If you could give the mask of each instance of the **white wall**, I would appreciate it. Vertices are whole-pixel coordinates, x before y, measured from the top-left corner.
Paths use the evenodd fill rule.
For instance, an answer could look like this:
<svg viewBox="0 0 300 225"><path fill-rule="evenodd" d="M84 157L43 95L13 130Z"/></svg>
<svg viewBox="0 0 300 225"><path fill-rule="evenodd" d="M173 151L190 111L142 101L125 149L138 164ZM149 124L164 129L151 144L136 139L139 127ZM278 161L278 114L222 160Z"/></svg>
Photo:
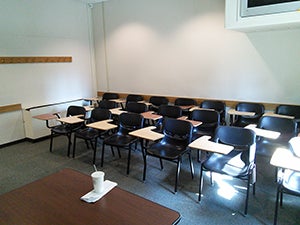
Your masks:
<svg viewBox="0 0 300 225"><path fill-rule="evenodd" d="M60 102L87 97L91 97L96 95L95 81L93 73L92 47L90 39L90 30L89 26L90 10L85 3L79 0L0 0L0 56L72 56L74 62L68 63L5 64L0 64L0 106L21 103L23 108L40 105ZM38 124L36 130L45 129L45 121L30 121L30 117L24 116L21 111L4 113L0 114L0 128L1 144L21 139L28 135L24 131L24 124ZM29 118L27 122L25 118Z"/></svg>
<svg viewBox="0 0 300 225"><path fill-rule="evenodd" d="M232 100L259 101L259 102L300 104L300 97L298 93L300 82L300 69L299 65L300 51L300 29L288 30L264 31L253 33L244 33L224 29L224 18L225 0L150 0L112 0L96 5L93 10L95 31L98 90L103 91L129 92L151 94L199 97ZM104 5L104 17L101 11ZM104 66L107 62L107 72ZM103 28L103 17L105 27Z"/></svg>
<svg viewBox="0 0 300 225"><path fill-rule="evenodd" d="M86 5L80 1L68 0L54 0L48 1L42 0L1 0L0 3L0 52L1 56L72 56L74 62L70 63L48 63L26 64L0 64L1 81L0 96L0 105L5 105L15 103L21 103L24 108L41 104L46 104L86 97L90 97L94 95L92 81L90 53L89 39L88 12Z"/></svg>

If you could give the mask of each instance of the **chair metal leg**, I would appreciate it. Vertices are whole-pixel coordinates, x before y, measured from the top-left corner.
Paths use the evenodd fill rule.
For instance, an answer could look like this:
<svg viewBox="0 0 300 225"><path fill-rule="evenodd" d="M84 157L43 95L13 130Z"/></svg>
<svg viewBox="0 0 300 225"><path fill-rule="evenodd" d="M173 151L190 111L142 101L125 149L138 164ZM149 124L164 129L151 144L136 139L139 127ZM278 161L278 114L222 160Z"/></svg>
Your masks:
<svg viewBox="0 0 300 225"><path fill-rule="evenodd" d="M119 147L117 147L117 151L118 151L119 158L121 158L121 155Z"/></svg>
<svg viewBox="0 0 300 225"><path fill-rule="evenodd" d="M188 153L189 157L190 166L192 179L194 179L194 169L192 160L191 153Z"/></svg>
<svg viewBox="0 0 300 225"><path fill-rule="evenodd" d="M115 157L115 155L113 147L111 145L111 148L112 156Z"/></svg>
<svg viewBox="0 0 300 225"><path fill-rule="evenodd" d="M250 183L251 175L248 175L247 188L246 198L245 203L245 207L244 214L247 215L248 205L249 195L250 187Z"/></svg>
<svg viewBox="0 0 300 225"><path fill-rule="evenodd" d="M163 170L163 163L161 158L159 159L160 161L161 170Z"/></svg>
<svg viewBox="0 0 300 225"><path fill-rule="evenodd" d="M103 167L104 159L105 143L103 141L102 148L101 161L101 167Z"/></svg>
<svg viewBox="0 0 300 225"><path fill-rule="evenodd" d="M67 133L68 143L68 149L67 156L70 157L70 149L72 144L71 139L71 133L69 133L68 135Z"/></svg>
<svg viewBox="0 0 300 225"><path fill-rule="evenodd" d="M127 166L127 175L129 175L130 167L131 153L131 146L130 144L128 153Z"/></svg>
<svg viewBox="0 0 300 225"><path fill-rule="evenodd" d="M95 141L95 145L93 149L94 153L93 154L93 164L95 164L96 158L97 142L98 138L96 136ZM74 144L75 146L75 143Z"/></svg>
<svg viewBox="0 0 300 225"><path fill-rule="evenodd" d="M85 140L85 141L87 148L88 150L89 148L89 144L87 140Z"/></svg>
<svg viewBox="0 0 300 225"><path fill-rule="evenodd" d="M147 157L146 152L143 157L144 161L144 166L143 177L143 181L145 181L146 177L147 162Z"/></svg>
<svg viewBox="0 0 300 225"><path fill-rule="evenodd" d="M203 172L202 165L200 165L200 173L199 184L199 188L198 195L199 193L198 200L200 203L201 199L203 185Z"/></svg>
<svg viewBox="0 0 300 225"><path fill-rule="evenodd" d="M280 205L282 208L283 202L283 192L280 192Z"/></svg>
<svg viewBox="0 0 300 225"><path fill-rule="evenodd" d="M50 150L49 148L50 152L52 152L53 138L54 133L51 131L51 135L50 144Z"/></svg>
<svg viewBox="0 0 300 225"><path fill-rule="evenodd" d="M73 150L72 157L75 158L75 154L76 142L76 134L74 135L73 144L74 142L73 146Z"/></svg>
<svg viewBox="0 0 300 225"><path fill-rule="evenodd" d="M119 158L121 158L121 155L119 147L117 150L118 152Z"/></svg>
<svg viewBox="0 0 300 225"><path fill-rule="evenodd" d="M276 200L275 207L274 220L273 224L275 225L277 224L278 212L279 197L280 193L280 185L278 185L277 189Z"/></svg>
<svg viewBox="0 0 300 225"><path fill-rule="evenodd" d="M181 158L179 158L177 162L177 168L176 172L175 185L174 192L177 193L177 189L179 178L181 163Z"/></svg>

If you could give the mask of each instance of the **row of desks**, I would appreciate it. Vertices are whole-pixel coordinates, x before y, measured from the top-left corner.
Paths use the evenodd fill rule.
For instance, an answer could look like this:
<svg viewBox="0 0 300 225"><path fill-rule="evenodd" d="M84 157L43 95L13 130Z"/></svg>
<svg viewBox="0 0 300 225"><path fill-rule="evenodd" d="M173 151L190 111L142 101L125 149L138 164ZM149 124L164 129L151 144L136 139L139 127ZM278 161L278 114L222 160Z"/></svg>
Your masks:
<svg viewBox="0 0 300 225"><path fill-rule="evenodd" d="M81 220L85 224L98 224L94 221L99 221L99 224L119 224L125 221L131 224L138 224L142 221L147 221L151 219L151 224L176 224L180 219L180 214L177 212L142 198L116 187L99 201L94 204L88 204L79 200L82 195L89 191L92 186L88 176L69 170L65 170L56 174L4 195L0 196L0 200L3 204L0 207L4 215L0 220L4 223L14 222L18 223L22 220L22 224L38 224L57 223L55 214L59 214L61 209L56 206L53 202L59 201L62 205L67 204L68 213L63 216L59 221L77 221L73 223L80 224ZM285 149L277 149L270 162L273 166L299 171L300 159L296 157L289 151ZM209 136L204 136L188 144L191 148L223 154L227 154L233 150L233 146L212 142ZM163 138L163 134L152 131L157 127L153 126L149 126L132 132L129 134L145 140L152 141L157 141ZM112 120L106 120L86 125L90 127L103 130L116 128L117 125L111 124ZM266 136L269 138L275 138L280 135L278 132L268 131L257 128L253 125L247 127L247 129L252 129L258 136ZM83 120L77 117L61 118L58 121L72 123L78 121L82 122ZM159 116L151 112L144 113L144 116L154 120ZM32 207L30 201L26 198L33 198L36 202L34 207ZM84 220L75 219L78 211ZM53 218L46 221L43 220L48 217ZM113 110L119 113L120 109ZM43 205L38 204L45 201ZM69 186L72 187L70 193ZM12 203L15 207L10 207ZM18 216L15 216L16 211Z"/></svg>

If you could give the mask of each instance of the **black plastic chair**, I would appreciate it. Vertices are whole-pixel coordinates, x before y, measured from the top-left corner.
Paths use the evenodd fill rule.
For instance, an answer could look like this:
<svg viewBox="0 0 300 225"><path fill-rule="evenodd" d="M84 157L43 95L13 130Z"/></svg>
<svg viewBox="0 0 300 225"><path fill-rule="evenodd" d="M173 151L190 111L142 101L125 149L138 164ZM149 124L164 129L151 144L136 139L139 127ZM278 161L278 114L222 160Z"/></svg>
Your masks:
<svg viewBox="0 0 300 225"><path fill-rule="evenodd" d="M173 162L177 164L174 193L176 193L178 184L181 162L182 162L182 157L184 154L188 154L190 163L192 179L194 175L193 163L192 162L190 148L189 150L188 145L191 141L192 133L192 126L190 122L175 119L167 118L164 122L164 128L163 132L165 137L159 142L145 147L144 155L144 167L143 180L145 181L146 177L147 161L147 156L155 157L160 159L161 169L163 168L162 160L167 160Z"/></svg>
<svg viewBox="0 0 300 225"><path fill-rule="evenodd" d="M102 99L104 100L119 99L119 94L117 93L105 92L104 94L103 92Z"/></svg>
<svg viewBox="0 0 300 225"><path fill-rule="evenodd" d="M127 94L126 101L126 106L128 102L136 102L143 101L144 99L142 95L134 94L129 94L128 96Z"/></svg>
<svg viewBox="0 0 300 225"><path fill-rule="evenodd" d="M216 128L220 125L220 113L214 110L210 110L200 109L201 110L196 109L191 112L190 119L193 120L197 121L201 121L202 123L200 126L194 127L193 132L193 140L194 140L204 135L213 136Z"/></svg>
<svg viewBox="0 0 300 225"><path fill-rule="evenodd" d="M196 105L196 101L194 99L188 98L176 98L174 104L180 106L185 106Z"/></svg>
<svg viewBox="0 0 300 225"><path fill-rule="evenodd" d="M130 166L130 161L131 155L132 145L138 141L138 138L131 135L129 135L129 132L139 129L143 127L144 119L140 114L132 113L122 113L119 117L119 125L118 132L108 137L103 140L102 151L101 163L101 167L103 167L104 160L105 146L106 145L117 148L119 153L120 153L120 148L124 148L123 149L127 148L128 150L127 170L127 174L129 174Z"/></svg>
<svg viewBox="0 0 300 225"><path fill-rule="evenodd" d="M147 111L148 109L147 105L145 103L133 102L128 102L126 105L126 106L125 110L129 112L136 113L142 113Z"/></svg>
<svg viewBox="0 0 300 225"><path fill-rule="evenodd" d="M105 131L92 128L88 127L83 127L76 131L74 135L73 154L73 158L75 157L76 141L77 138L82 139L84 139L87 145L87 148L89 148L89 143L88 145L89 141L93 150L93 164L95 164L97 145L98 139L100 138L104 139L105 135L108 135L108 131ZM91 123L109 119L111 118L111 112L107 109L95 108L97 109L92 110L90 119L89 119L87 123Z"/></svg>
<svg viewBox="0 0 300 225"><path fill-rule="evenodd" d="M168 105L169 101L166 97L162 96L151 96L149 100L149 103L151 103L150 107L149 105L149 110L151 110L157 112L160 105Z"/></svg>
<svg viewBox="0 0 300 225"><path fill-rule="evenodd" d="M237 104L235 108L237 111L250 112L255 112L255 115L253 116L237 116L236 120L231 125L240 127L244 127L250 124L257 124L259 120L262 116L264 114L265 108L264 110L264 105L259 103L253 103L241 102Z"/></svg>
<svg viewBox="0 0 300 225"><path fill-rule="evenodd" d="M196 109L191 112L190 119L193 120L197 121L201 121L202 123L201 125L193 128L193 133L192 140L195 140L200 137L206 135L213 137L216 129L220 124L220 113L214 110L208 110L202 109L200 110ZM197 158L200 163L200 150L198 150L197 154Z"/></svg>
<svg viewBox="0 0 300 225"><path fill-rule="evenodd" d="M297 128L299 133L300 131L300 106L298 105L279 105L278 107L277 105L275 112L278 114L284 115L293 116L297 123Z"/></svg>
<svg viewBox="0 0 300 225"><path fill-rule="evenodd" d="M258 128L275 131L280 132L280 136L276 139L271 139L257 136L256 154L270 158L273 154L276 149L280 147L284 148L288 148L289 146L288 142L291 138L296 136L297 134L297 125L295 121L291 119L277 117L269 116L263 116L260 120L257 126Z"/></svg>
<svg viewBox="0 0 300 225"><path fill-rule="evenodd" d="M194 99L190 98L176 98L174 104L174 105L181 106L193 106L197 105L197 103ZM190 115L189 109L182 109L182 110L183 115L187 115L186 116Z"/></svg>
<svg viewBox="0 0 300 225"><path fill-rule="evenodd" d="M199 195L198 200L201 200L203 180L203 171L211 171L211 184L212 182L212 172L223 174L236 178L247 181L247 192L246 196L244 214L247 214L248 207L248 203L250 184L252 181L253 189L253 194L255 194L255 179L252 179L252 175L256 174L255 157L255 142L256 137L255 133L251 130L243 128L238 127L226 126L219 126L216 130L216 132L213 140L218 143L228 144L234 147L232 151L226 155L215 153L211 154L208 158L201 163L200 172Z"/></svg>
<svg viewBox="0 0 300 225"><path fill-rule="evenodd" d="M296 196L300 197L300 172L287 169L280 169L278 172L277 190L276 197L275 209L274 218L274 225L278 224L277 223L279 201L280 203L281 208L283 204L283 194L287 194ZM300 157L299 147L300 143L300 137L295 137L291 139L289 143L296 141L298 146L294 149L292 145L290 145L290 150L294 153L295 157Z"/></svg>
<svg viewBox="0 0 300 225"><path fill-rule="evenodd" d="M201 108L213 109L219 112L220 116L220 122L222 125L226 125L226 119L225 121L226 111L226 106L225 102L216 100L204 100L200 105Z"/></svg>
<svg viewBox="0 0 300 225"><path fill-rule="evenodd" d="M169 105L160 105L157 114L161 115L163 117L157 121L156 125L157 129L154 131L158 132L162 132L163 128L164 120L167 118L172 118L176 119L182 116L182 110L179 106Z"/></svg>
<svg viewBox="0 0 300 225"><path fill-rule="evenodd" d="M72 142L71 141L71 137L72 133L84 126L84 122L79 122L81 123L71 124L64 124L58 125L52 128L51 128L50 147L50 152L52 152L53 141L53 137L59 135L63 135L67 136L68 140L68 148L67 155L69 158L70 154L70 150ZM84 119L86 114L86 111L84 107L80 106L69 106L66 114L67 117L72 116L82 115L83 120Z"/></svg>
<svg viewBox="0 0 300 225"><path fill-rule="evenodd" d="M110 109L117 108L117 103L113 101L107 100L102 100L98 102L98 108L106 109Z"/></svg>

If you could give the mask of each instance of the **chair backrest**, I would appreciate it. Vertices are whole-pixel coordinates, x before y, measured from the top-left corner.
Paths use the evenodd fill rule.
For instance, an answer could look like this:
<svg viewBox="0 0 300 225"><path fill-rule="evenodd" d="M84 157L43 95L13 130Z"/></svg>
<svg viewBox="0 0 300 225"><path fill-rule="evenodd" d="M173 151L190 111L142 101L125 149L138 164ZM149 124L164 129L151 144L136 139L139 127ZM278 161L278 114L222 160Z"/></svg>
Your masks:
<svg viewBox="0 0 300 225"><path fill-rule="evenodd" d="M143 96L134 94L129 94L126 98L126 103L130 102L134 102L143 101Z"/></svg>
<svg viewBox="0 0 300 225"><path fill-rule="evenodd" d="M220 126L215 130L214 141L216 142L230 145L234 147L234 150L232 151L228 154L229 158L229 159L236 156L240 154L240 157L243 162L247 165L255 161L256 141L256 137L255 133L251 130L240 127L226 126Z"/></svg>
<svg viewBox="0 0 300 225"><path fill-rule="evenodd" d="M279 114L293 116L296 118L294 119L300 119L300 106L298 105L278 105L276 109L276 113Z"/></svg>
<svg viewBox="0 0 300 225"><path fill-rule="evenodd" d="M136 113L142 113L147 111L148 109L147 105L145 103L131 102L131 101L127 103L125 109L126 111Z"/></svg>
<svg viewBox="0 0 300 225"><path fill-rule="evenodd" d="M149 100L149 102L153 105L159 107L157 106L164 105L168 105L169 101L166 97L162 96L151 96Z"/></svg>
<svg viewBox="0 0 300 225"><path fill-rule="evenodd" d="M190 116L190 119L203 122L202 123L201 126L217 127L220 123L220 116L219 112L214 110L196 109L197 110L193 110Z"/></svg>
<svg viewBox="0 0 300 225"><path fill-rule="evenodd" d="M118 134L123 134L125 135L132 131L142 128L144 123L144 118L142 115L134 113L122 113L119 117L119 127Z"/></svg>
<svg viewBox="0 0 300 225"><path fill-rule="evenodd" d="M86 114L86 111L84 107L80 106L69 106L67 110L67 114L66 115L67 117L70 116L82 115L84 118Z"/></svg>
<svg viewBox="0 0 300 225"><path fill-rule="evenodd" d="M102 100L99 102L98 103L99 106L97 107L104 109L112 109L117 107L117 103L113 101L107 100Z"/></svg>
<svg viewBox="0 0 300 225"><path fill-rule="evenodd" d="M288 143L289 140L293 137L297 136L297 125L295 121L291 119L269 116L263 116L259 121L258 125L256 126L259 128L280 132L280 136L275 140L272 142L284 142ZM265 138L261 138L259 139L263 139Z"/></svg>
<svg viewBox="0 0 300 225"><path fill-rule="evenodd" d="M91 115L89 122L95 122L103 120L110 119L111 117L111 111L110 113L109 109L96 108L92 110Z"/></svg>
<svg viewBox="0 0 300 225"><path fill-rule="evenodd" d="M103 92L102 98L103 100L118 99L119 99L119 94L116 93L106 92L104 94Z"/></svg>
<svg viewBox="0 0 300 225"><path fill-rule="evenodd" d="M168 118L164 120L164 130L163 128L164 137L162 141L163 142L167 143L171 143L173 145L188 146L188 145L191 141L192 135L192 131L193 127L191 123L187 121L174 119L172 118Z"/></svg>
<svg viewBox="0 0 300 225"><path fill-rule="evenodd" d="M174 104L180 106L184 106L195 105L197 104L195 100L190 98L179 98L175 99L175 100Z"/></svg>
<svg viewBox="0 0 300 225"><path fill-rule="evenodd" d="M220 116L220 120L224 125L225 121L226 110L226 106L225 102L216 100L204 100L200 105L201 108L213 109L219 112Z"/></svg>
<svg viewBox="0 0 300 225"><path fill-rule="evenodd" d="M237 111L254 112L255 112L255 115L253 116L250 117L252 118L259 118L263 115L265 108L264 110L264 105L259 103L251 103L245 102L241 102L237 104L235 108ZM249 116L243 116L241 117L249 118Z"/></svg>
<svg viewBox="0 0 300 225"><path fill-rule="evenodd" d="M182 110L179 106L167 105L161 105L158 110L158 114L164 116L162 117L173 118L177 118L182 116Z"/></svg>
<svg viewBox="0 0 300 225"><path fill-rule="evenodd" d="M294 154L296 156L300 158L300 137L298 136L296 137L294 137L289 140L290 149Z"/></svg>
<svg viewBox="0 0 300 225"><path fill-rule="evenodd" d="M243 116L241 115L237 116L237 120L235 121L233 125L236 126L241 126L243 127L250 124L257 124L264 112L264 105L259 103L251 103L245 102L241 102L236 105L235 109L238 111L251 112L255 112L255 115L253 116Z"/></svg>

